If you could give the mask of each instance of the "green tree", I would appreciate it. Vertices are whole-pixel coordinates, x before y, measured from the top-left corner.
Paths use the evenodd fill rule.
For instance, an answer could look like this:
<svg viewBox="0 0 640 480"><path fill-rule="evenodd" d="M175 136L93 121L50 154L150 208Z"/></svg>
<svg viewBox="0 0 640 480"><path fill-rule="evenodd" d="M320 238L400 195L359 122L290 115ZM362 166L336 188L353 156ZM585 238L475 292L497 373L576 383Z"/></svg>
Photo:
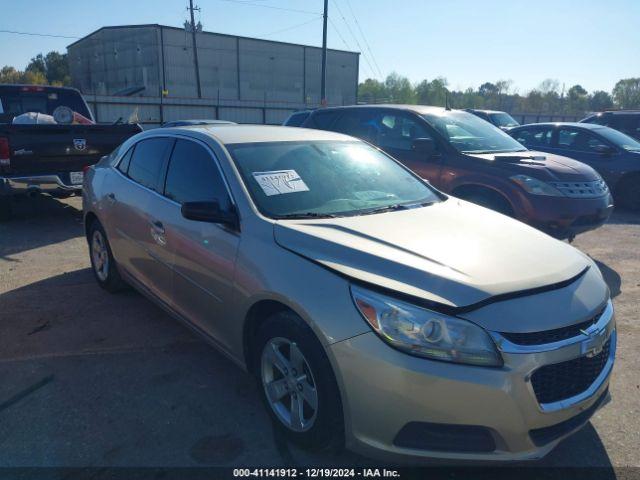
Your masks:
<svg viewBox="0 0 640 480"><path fill-rule="evenodd" d="M588 109L589 100L588 93L580 84L572 86L567 93L568 109L570 113L577 113L581 114L585 113Z"/></svg>
<svg viewBox="0 0 640 480"><path fill-rule="evenodd" d="M374 79L369 78L359 84L358 93L359 101L367 103L378 103L388 101L388 95L384 83Z"/></svg>
<svg viewBox="0 0 640 480"><path fill-rule="evenodd" d="M17 70L13 67L9 66L4 66L0 71L0 84L36 84L45 85L48 83L46 78L40 71L25 71L25 72Z"/></svg>
<svg viewBox="0 0 640 480"><path fill-rule="evenodd" d="M55 51L51 51L45 55L41 53L31 59L26 68L26 72L40 73L44 76L49 84L61 86L70 85L71 83L67 54L61 54Z"/></svg>
<svg viewBox="0 0 640 480"><path fill-rule="evenodd" d="M640 78L630 78L626 79L623 79L617 82L613 90L613 97L617 106L624 109L629 109L640 108Z"/></svg>
<svg viewBox="0 0 640 480"><path fill-rule="evenodd" d="M415 92L417 103L424 105L445 106L447 93L447 85L448 83L445 77L439 77L429 82L428 80L424 80L417 85L415 89Z"/></svg>
<svg viewBox="0 0 640 480"><path fill-rule="evenodd" d="M608 92L604 91L595 91L589 98L589 109L592 111L601 111L613 108L613 100L611 96Z"/></svg>
<svg viewBox="0 0 640 480"><path fill-rule="evenodd" d="M385 87L392 103L413 104L416 102L415 91L409 79L394 72L385 79Z"/></svg>

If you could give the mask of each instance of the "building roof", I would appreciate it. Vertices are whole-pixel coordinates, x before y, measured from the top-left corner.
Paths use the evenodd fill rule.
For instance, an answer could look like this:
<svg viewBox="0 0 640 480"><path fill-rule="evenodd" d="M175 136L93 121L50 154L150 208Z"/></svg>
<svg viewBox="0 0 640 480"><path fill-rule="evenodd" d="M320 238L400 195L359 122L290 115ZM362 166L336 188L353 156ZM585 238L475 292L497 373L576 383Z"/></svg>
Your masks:
<svg viewBox="0 0 640 480"><path fill-rule="evenodd" d="M100 28L77 40L66 47L69 48L77 44L86 40L96 34L104 30L131 28L157 28L177 30L183 31L183 28L157 24L135 24L133 25L128 25L106 26ZM276 44L303 47L308 48L319 49L322 47L277 41L252 37L240 36L207 31L203 31L202 34L212 34L220 36L273 43ZM328 48L327 50L336 52L360 55L360 52L357 52L345 50L332 49Z"/></svg>

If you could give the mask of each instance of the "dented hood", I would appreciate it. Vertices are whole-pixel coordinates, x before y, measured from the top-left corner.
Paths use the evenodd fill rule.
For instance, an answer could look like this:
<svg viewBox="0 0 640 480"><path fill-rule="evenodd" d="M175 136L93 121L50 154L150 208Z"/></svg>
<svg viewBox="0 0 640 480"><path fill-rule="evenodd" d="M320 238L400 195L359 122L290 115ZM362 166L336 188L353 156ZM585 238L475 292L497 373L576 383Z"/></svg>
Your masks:
<svg viewBox="0 0 640 480"><path fill-rule="evenodd" d="M282 247L348 277L451 307L464 307L485 301L495 296L544 287L566 281L578 275L590 265L590 260L576 249L524 224L497 213L461 200L451 198L443 202L420 208L369 215L331 219L278 221L274 226L275 241Z"/></svg>

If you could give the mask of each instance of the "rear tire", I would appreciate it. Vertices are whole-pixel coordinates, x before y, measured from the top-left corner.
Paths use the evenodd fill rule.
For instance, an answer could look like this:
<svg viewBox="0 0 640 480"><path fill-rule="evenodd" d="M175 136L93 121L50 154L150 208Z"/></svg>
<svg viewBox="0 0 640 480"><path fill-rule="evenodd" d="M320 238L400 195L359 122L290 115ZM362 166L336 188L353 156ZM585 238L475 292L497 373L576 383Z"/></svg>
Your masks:
<svg viewBox="0 0 640 480"><path fill-rule="evenodd" d="M288 311L282 311L272 315L260 326L254 341L254 368L261 397L276 429L294 444L307 449L342 448L344 435L344 423L340 393L331 365L322 346L311 329L295 313Z"/></svg>
<svg viewBox="0 0 640 480"><path fill-rule="evenodd" d="M622 179L619 184L615 195L616 199L616 202L620 207L631 210L636 211L640 210L640 176L630 176Z"/></svg>
<svg viewBox="0 0 640 480"><path fill-rule="evenodd" d="M88 233L89 251L93 274L100 287L111 293L115 293L126 288L126 284L122 279L119 273L115 259L113 257L110 246L108 242L106 234L102 226L98 220L94 220L88 228Z"/></svg>
<svg viewBox="0 0 640 480"><path fill-rule="evenodd" d="M0 221L7 221L11 219L12 215L12 204L10 196L0 196Z"/></svg>

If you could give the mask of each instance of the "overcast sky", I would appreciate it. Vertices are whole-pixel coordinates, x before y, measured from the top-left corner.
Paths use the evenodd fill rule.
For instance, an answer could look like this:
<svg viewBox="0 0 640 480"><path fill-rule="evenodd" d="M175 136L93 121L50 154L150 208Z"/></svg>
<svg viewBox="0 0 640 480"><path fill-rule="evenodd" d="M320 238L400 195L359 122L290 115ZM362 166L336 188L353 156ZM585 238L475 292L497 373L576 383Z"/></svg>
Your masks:
<svg viewBox="0 0 640 480"><path fill-rule="evenodd" d="M483 82L509 78L519 92L527 92L546 78L555 78L568 88L577 82L590 91L600 89L610 91L618 79L640 75L640 0L329 0L329 47L362 52L360 79L385 76L392 71L408 76L413 82L444 75L452 88L478 87ZM80 37L106 25L157 23L181 27L187 16L187 0L32 0L26 1L0 0L0 29L24 32ZM196 18L209 31L321 46L323 0L198 0L201 11ZM42 37L0 33L0 67L7 64L23 69L31 57L50 50L64 51L73 38Z"/></svg>

